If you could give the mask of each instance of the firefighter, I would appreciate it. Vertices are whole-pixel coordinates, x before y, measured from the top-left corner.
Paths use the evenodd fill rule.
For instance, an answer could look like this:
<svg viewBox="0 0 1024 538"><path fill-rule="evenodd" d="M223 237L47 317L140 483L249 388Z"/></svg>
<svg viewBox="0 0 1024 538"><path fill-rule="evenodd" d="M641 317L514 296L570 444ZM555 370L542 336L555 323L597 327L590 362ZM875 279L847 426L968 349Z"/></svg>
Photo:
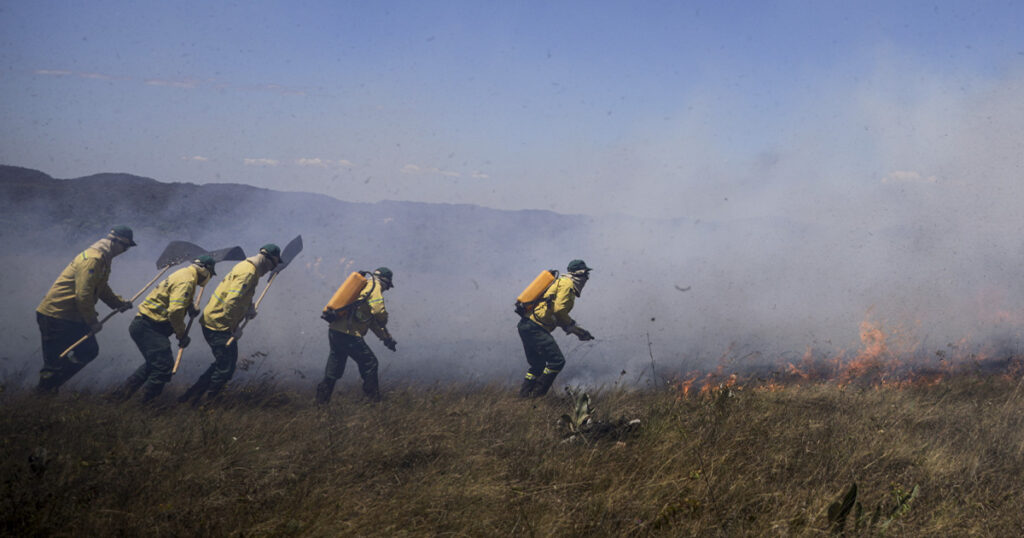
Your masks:
<svg viewBox="0 0 1024 538"><path fill-rule="evenodd" d="M170 340L172 334L176 337L179 348L186 348L191 341L186 332L185 314L193 317L199 313L193 304L196 286L205 286L215 274L215 261L210 255L201 255L188 266L173 273L156 287L139 306L138 313L129 326L129 333L141 352L145 361L114 394L115 400L128 400L139 388L144 386L142 400L148 402L160 394L166 384L171 380L174 363Z"/></svg>
<svg viewBox="0 0 1024 538"><path fill-rule="evenodd" d="M347 358L351 357L357 365L362 381L362 389L366 396L373 401L379 401L378 360L363 338L367 331L371 329L389 350L396 351L397 343L387 329L388 315L383 298L383 291L393 288L393 273L388 267L380 267L371 274L363 273L369 277L356 301L338 310L326 309L321 318L330 323L328 334L330 350L323 379L316 387L316 403L323 406L329 403L335 384L343 375Z"/></svg>
<svg viewBox="0 0 1024 538"><path fill-rule="evenodd" d="M576 259L569 262L566 273L556 279L533 309L523 315L517 327L524 349L529 367L520 390L520 396L524 398L543 396L548 392L554 380L565 365L565 358L551 333L556 327L560 327L568 334L572 334L582 341L592 340L593 336L586 330L578 326L569 314L588 279L591 268L587 266L583 260Z"/></svg>
<svg viewBox="0 0 1024 538"><path fill-rule="evenodd" d="M240 322L244 319L253 319L257 314L252 300L259 280L281 263L281 249L275 244L269 243L260 248L259 253L236 264L218 285L203 311L200 320L204 337L210 347L215 361L186 392L179 397L178 402L192 401L197 405L205 393L209 401L220 393L235 371L238 356L237 341L241 336ZM226 345L233 336L234 340L230 345Z"/></svg>
<svg viewBox="0 0 1024 538"><path fill-rule="evenodd" d="M113 227L108 234L75 257L62 272L46 294L36 311L42 341L43 363L37 388L38 393L54 393L62 385L98 355L99 349L95 336L103 327L94 308L99 299L112 309L122 312L130 310L133 304L113 292L108 284L112 259L136 245L133 239L133 230L127 226L119 225ZM60 355L83 336L89 337L62 359Z"/></svg>

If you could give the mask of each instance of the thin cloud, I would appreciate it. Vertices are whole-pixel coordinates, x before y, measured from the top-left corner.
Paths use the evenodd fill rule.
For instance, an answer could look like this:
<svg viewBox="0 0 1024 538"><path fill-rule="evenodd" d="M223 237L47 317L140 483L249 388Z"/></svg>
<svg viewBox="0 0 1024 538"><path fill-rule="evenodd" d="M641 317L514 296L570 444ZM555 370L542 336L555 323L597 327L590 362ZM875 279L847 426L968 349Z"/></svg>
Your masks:
<svg viewBox="0 0 1024 538"><path fill-rule="evenodd" d="M314 167L325 168L329 166L331 161L318 158L301 158L296 161L297 165L304 167Z"/></svg>
<svg viewBox="0 0 1024 538"><path fill-rule="evenodd" d="M205 162L209 161L209 158L202 156L196 155L194 156L182 156L181 159L187 161L201 162Z"/></svg>
<svg viewBox="0 0 1024 538"><path fill-rule="evenodd" d="M107 80L114 80L117 78L112 76L100 73L78 73L78 77L88 79Z"/></svg>
<svg viewBox="0 0 1024 538"><path fill-rule="evenodd" d="M38 75L51 76L68 76L74 73L72 71L62 70L51 70L42 69L38 70L34 70L34 74Z"/></svg>
<svg viewBox="0 0 1024 538"><path fill-rule="evenodd" d="M354 166L353 163L345 159L340 159L336 160L317 158L300 158L295 161L296 165L304 167L317 167L321 168L336 167L345 167L350 168Z"/></svg>
<svg viewBox="0 0 1024 538"><path fill-rule="evenodd" d="M451 177L455 178L462 177L461 173L441 169L434 167L423 167L413 164L406 164L400 171L405 174L414 175L440 175L446 177Z"/></svg>
<svg viewBox="0 0 1024 538"><path fill-rule="evenodd" d="M148 86L169 87L191 89L195 88L199 85L199 81L192 79L177 80L155 79L147 79L143 82Z"/></svg>
<svg viewBox="0 0 1024 538"><path fill-rule="evenodd" d="M481 172L475 171L470 176L474 179L489 179L489 175Z"/></svg>
<svg viewBox="0 0 1024 538"><path fill-rule="evenodd" d="M278 160L266 158L244 158L244 164L248 166L263 166L274 167L279 165L280 163Z"/></svg>

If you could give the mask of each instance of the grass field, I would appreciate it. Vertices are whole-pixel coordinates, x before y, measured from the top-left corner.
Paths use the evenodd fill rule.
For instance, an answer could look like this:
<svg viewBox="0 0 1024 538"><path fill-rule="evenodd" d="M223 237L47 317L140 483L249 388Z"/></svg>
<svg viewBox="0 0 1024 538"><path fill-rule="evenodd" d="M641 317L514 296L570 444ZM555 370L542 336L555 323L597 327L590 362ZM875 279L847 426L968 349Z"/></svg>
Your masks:
<svg viewBox="0 0 1024 538"><path fill-rule="evenodd" d="M311 386L299 390L265 381L237 387L215 406L195 408L174 404L174 390L162 396L156 406L110 403L100 394L66 393L46 399L15 389L0 394L3 451L0 532L14 536L598 536L819 536L838 530L828 511L856 483L858 496L844 519L846 535L1017 536L1024 530L1020 481L1024 473L1024 391L1015 375L966 373L926 383L860 385L792 380L788 383L710 384L702 393L676 383L660 390L630 391L612 387L588 390L595 412L574 438L560 416L574 413L574 401L563 388L541 400L520 401L508 386L412 386L388 391L382 404L365 403L346 389L324 410L313 406Z"/></svg>

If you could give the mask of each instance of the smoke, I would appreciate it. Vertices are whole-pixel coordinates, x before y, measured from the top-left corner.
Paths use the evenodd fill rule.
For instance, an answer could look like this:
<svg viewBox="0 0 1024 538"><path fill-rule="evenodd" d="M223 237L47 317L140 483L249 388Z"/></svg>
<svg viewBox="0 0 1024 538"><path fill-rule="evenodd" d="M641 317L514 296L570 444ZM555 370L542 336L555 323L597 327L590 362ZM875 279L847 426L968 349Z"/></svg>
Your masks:
<svg viewBox="0 0 1024 538"><path fill-rule="evenodd" d="M956 345L981 352L1016 352L1024 313L1018 305L1024 291L1016 266L1021 257L1024 133L1023 77L1018 73L988 80L909 69L895 61L864 80L826 82L793 116L781 116L775 125L755 125L742 141L724 135L714 120L740 121L728 108L730 96L688 95L690 111L670 126L640 124L578 175L587 179L552 185L550 196L569 201L589 216L406 203L346 204L321 197L209 185L200 196L166 203L149 215L114 209L101 222L87 218L53 221L46 199L21 204L8 214L0 291L7 300L3 359L4 379L31 383L40 362L33 309L64 265L115 222L133 225L141 246L114 260L111 286L126 297L155 275L154 261L168 240L189 240L211 249L240 245L250 254L267 241L282 245L302 233L306 249L276 280L240 345L240 356L253 364L235 375L240 382L266 375L312 387L320 375L327 355L327 326L318 317L321 308L349 272L387 266L394 270L396 287L384 294L399 352L389 352L370 334L367 338L381 361L382 382L515 381L527 367L515 329L514 298L541 269L564 269L569 259L582 258L596 268L572 315L598 339L586 345L555 331L569 362L559 383L651 383L651 365L661 375L727 364L728 368L778 367L810 350L830 356L859 348L859 324L867 318L925 355ZM115 317L99 335L101 356L71 383L79 388L107 384L124 379L142 360L127 335L128 313ZM195 328L193 343L173 384L190 384L213 359ZM343 383L354 384L359 376L350 365ZM217 268L221 276L231 269L228 261Z"/></svg>

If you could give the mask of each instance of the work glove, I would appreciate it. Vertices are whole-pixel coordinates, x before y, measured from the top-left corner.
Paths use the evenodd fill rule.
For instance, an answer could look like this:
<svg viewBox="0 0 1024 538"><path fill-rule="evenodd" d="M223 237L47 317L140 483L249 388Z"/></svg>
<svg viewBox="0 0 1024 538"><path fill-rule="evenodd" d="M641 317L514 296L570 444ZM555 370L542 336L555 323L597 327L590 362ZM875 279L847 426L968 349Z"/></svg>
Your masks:
<svg viewBox="0 0 1024 538"><path fill-rule="evenodd" d="M390 350L394 352L397 350L397 342L392 338L388 338L383 341L384 346Z"/></svg>
<svg viewBox="0 0 1024 538"><path fill-rule="evenodd" d="M117 308L117 311L122 313L131 309L132 309L132 302L127 300L123 300Z"/></svg>
<svg viewBox="0 0 1024 538"><path fill-rule="evenodd" d="M103 324L98 321L96 321L90 324L90 330L93 334L97 333L101 331L103 327Z"/></svg>
<svg viewBox="0 0 1024 538"><path fill-rule="evenodd" d="M338 311L330 308L326 308L322 313L320 317L325 321L329 323L333 322L337 319L338 315Z"/></svg>
<svg viewBox="0 0 1024 538"><path fill-rule="evenodd" d="M178 338L178 340L179 348L183 349L187 347L190 343L191 339L188 335L184 335Z"/></svg>
<svg viewBox="0 0 1024 538"><path fill-rule="evenodd" d="M250 304L247 312L245 316L247 320L251 320L253 319L257 316L257 312L254 305Z"/></svg>
<svg viewBox="0 0 1024 538"><path fill-rule="evenodd" d="M192 303L190 301L187 311L187 313L190 318L194 318L200 314L200 310Z"/></svg>
<svg viewBox="0 0 1024 538"><path fill-rule="evenodd" d="M591 333L590 333L581 327L574 325L567 329L567 333L568 332L576 336L580 341L584 341L593 340L594 338Z"/></svg>

